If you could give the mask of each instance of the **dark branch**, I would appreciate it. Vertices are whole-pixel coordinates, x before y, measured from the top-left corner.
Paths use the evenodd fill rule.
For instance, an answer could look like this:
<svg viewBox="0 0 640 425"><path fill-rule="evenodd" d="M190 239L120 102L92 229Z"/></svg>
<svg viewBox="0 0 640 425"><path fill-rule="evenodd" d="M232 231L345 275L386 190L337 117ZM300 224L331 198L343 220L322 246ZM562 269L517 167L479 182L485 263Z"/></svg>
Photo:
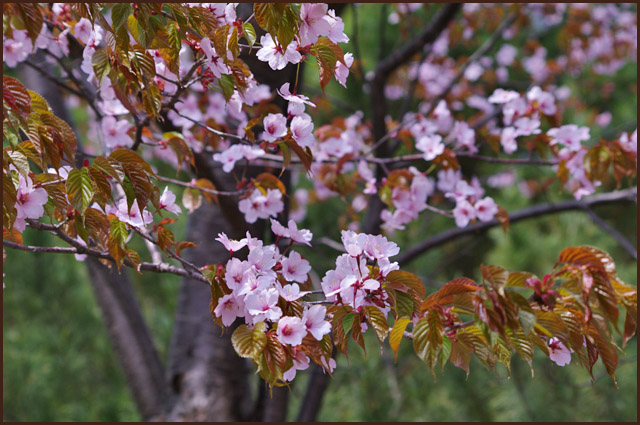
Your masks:
<svg viewBox="0 0 640 425"><path fill-rule="evenodd" d="M633 244L614 228L611 226L593 211L589 206L585 206L584 209L594 223L598 226L603 230L612 236L637 262L637 251Z"/></svg>
<svg viewBox="0 0 640 425"><path fill-rule="evenodd" d="M634 187L629 189L596 195L580 200L570 200L553 203L546 203L537 205L517 211L509 216L510 224L530 218L538 217L565 211L576 210L582 210L587 207L603 204L623 202L636 202L637 188ZM448 230L426 240L406 250L397 257L396 261L402 266L413 260L430 249L434 248L466 235L475 234L479 233L501 224L495 219L488 222L482 222L463 228L457 228Z"/></svg>

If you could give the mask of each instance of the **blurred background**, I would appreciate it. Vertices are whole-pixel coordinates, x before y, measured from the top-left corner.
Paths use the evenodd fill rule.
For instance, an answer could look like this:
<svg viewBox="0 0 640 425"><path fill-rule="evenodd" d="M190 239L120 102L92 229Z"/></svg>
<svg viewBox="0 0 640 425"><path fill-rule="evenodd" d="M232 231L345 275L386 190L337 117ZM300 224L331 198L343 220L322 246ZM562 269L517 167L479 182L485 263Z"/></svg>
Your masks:
<svg viewBox="0 0 640 425"><path fill-rule="evenodd" d="M588 373L575 363L559 368L536 350L533 378L527 364L514 356L510 379L504 368L492 375L473 357L470 375L448 364L435 380L426 366L416 357L409 341L402 342L396 365L388 345L382 354L373 335L367 335L367 357L352 343L348 360L341 355L317 420L328 421L637 421L637 337L630 341L620 359L617 390L599 361L594 368L595 384L591 384ZM112 349L89 283L86 267L71 256L9 251L4 265L3 318L3 421L134 421L140 419ZM569 246L592 245L610 253L616 263L619 275L628 284L637 285L637 262L582 212L567 212L516 223L506 232L499 228L457 240L421 256L406 268L423 278L429 291L455 277L466 276L478 280L480 264L498 264L511 271L526 270L541 275L551 270L561 250ZM565 114L565 121L590 127L593 140L637 128L637 64L626 65L613 76L588 77L588 83L580 76L562 75L556 85L566 85L585 104ZM389 23L385 32L375 30L393 11L393 5L372 4L346 8L342 14L351 42L345 51L355 52L364 73L373 70L377 60L407 40ZM161 358L166 360L177 301L179 278L170 275L129 273ZM318 103L317 122L369 108L361 77L351 76L346 90L332 82L326 89L326 97L313 99ZM556 183L526 199L518 184L499 189L487 188L487 193L509 212L531 204L570 198ZM335 218L346 210L345 203L335 198L310 207L301 226L311 229L316 240L323 236L339 239ZM404 248L453 226L451 220L424 212L420 219L410 224L406 230L393 234L392 239ZM595 207L597 213L637 246L636 205ZM516 182L525 179L543 180L554 172L534 167L512 168L485 163L463 165L464 169L472 167L475 174L486 176L507 171L512 172ZM337 252L322 244L300 250L321 276L334 265ZM308 376L302 372L291 387L290 413L300 404ZM318 94L317 69L305 67L303 94ZM50 235L27 231L24 235L24 244L50 246L57 243ZM557 30L544 33L538 41L552 55L559 43ZM611 122L603 127L594 126L594 110L612 112ZM86 113L73 109L74 119L81 132ZM184 233L185 219L172 225L177 237ZM450 46L451 54L466 54L463 47ZM415 14L429 16L434 12L427 6ZM390 101L389 110L401 104L402 100ZM135 250L145 250L139 240ZM510 44L519 45L516 37Z"/></svg>

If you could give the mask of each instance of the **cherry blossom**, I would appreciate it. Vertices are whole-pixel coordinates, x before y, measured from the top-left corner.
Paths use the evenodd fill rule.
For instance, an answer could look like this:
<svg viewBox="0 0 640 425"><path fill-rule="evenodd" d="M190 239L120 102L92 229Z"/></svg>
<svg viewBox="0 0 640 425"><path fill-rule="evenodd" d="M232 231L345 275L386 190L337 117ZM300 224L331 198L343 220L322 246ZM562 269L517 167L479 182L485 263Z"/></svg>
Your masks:
<svg viewBox="0 0 640 425"><path fill-rule="evenodd" d="M85 18L81 18L76 24L73 28L73 33L76 38L77 39L84 44L88 44L92 34L93 30L92 24L89 20Z"/></svg>
<svg viewBox="0 0 640 425"><path fill-rule="evenodd" d="M316 43L319 36L327 36L332 27L329 21L324 19L325 15L327 15L328 5L323 3L314 4L306 3L302 3L300 10L301 23L299 29L300 45L305 46Z"/></svg>
<svg viewBox="0 0 640 425"><path fill-rule="evenodd" d="M498 87L488 99L489 102L497 104L504 104L519 98L521 96L517 92L510 90L505 90Z"/></svg>
<svg viewBox="0 0 640 425"><path fill-rule="evenodd" d="M282 274L285 279L290 282L305 282L307 279L307 274L311 271L311 267L308 261L302 258L300 254L295 251L292 251L289 256L284 258L281 260L282 268Z"/></svg>
<svg viewBox="0 0 640 425"><path fill-rule="evenodd" d="M218 304L214 310L215 317L221 317L224 326L230 326L235 321L236 317L242 317L244 310L243 300L231 294L227 294L218 300Z"/></svg>
<svg viewBox="0 0 640 425"><path fill-rule="evenodd" d="M292 119L290 127L292 136L300 146L305 147L312 147L316 140L313 134L313 129L314 125L310 118L300 116L296 116Z"/></svg>
<svg viewBox="0 0 640 425"><path fill-rule="evenodd" d="M282 114L278 113L276 114L270 113L264 118L263 123L265 131L262 134L263 139L269 142L274 142L278 139L283 137L287 134L286 119Z"/></svg>
<svg viewBox="0 0 640 425"><path fill-rule="evenodd" d="M288 344L292 346L296 346L300 345L307 332L304 322L300 318L291 316L284 316L278 321L278 325L276 333L279 341L283 344Z"/></svg>
<svg viewBox="0 0 640 425"><path fill-rule="evenodd" d="M282 200L282 193L276 189L267 189L267 194L263 195L260 191L256 189L252 193L248 198L242 199L239 203L239 208L242 213L245 214L245 220L249 223L255 222L258 218L265 219L276 215L283 210L284 206Z"/></svg>
<svg viewBox="0 0 640 425"><path fill-rule="evenodd" d="M314 305L304 311L302 319L307 331L311 333L316 340L322 340L323 336L327 334L331 331L331 324L325 320L326 314L326 307L318 305Z"/></svg>
<svg viewBox="0 0 640 425"><path fill-rule="evenodd" d="M207 58L209 68L212 72L215 78L220 78L222 74L228 74L231 72L229 68L218 55L216 51L213 47L209 38L205 37L200 40L200 46Z"/></svg>
<svg viewBox="0 0 640 425"><path fill-rule="evenodd" d="M244 300L246 309L253 319L253 324L266 319L275 322L282 317L282 310L277 305L279 294L276 288L270 288L248 293Z"/></svg>
<svg viewBox="0 0 640 425"><path fill-rule="evenodd" d="M568 365L571 361L571 352L559 339L554 337L550 339L548 344L549 352L549 358L559 366L563 366Z"/></svg>
<svg viewBox="0 0 640 425"><path fill-rule="evenodd" d="M579 127L573 123L568 125L564 125L558 128L553 128L547 131L547 135L551 137L550 145L562 144L571 151L576 151L580 150L582 141L590 140L589 127Z"/></svg>
<svg viewBox="0 0 640 425"><path fill-rule="evenodd" d="M297 50L297 41L292 41L284 50L282 46L276 44L276 40L272 38L271 34L267 33L261 37L260 42L262 46L257 52L257 58L262 61L267 62L273 70L281 70L289 63L297 63L302 60L302 56Z"/></svg>
<svg viewBox="0 0 640 425"><path fill-rule="evenodd" d="M475 145L475 132L466 122L460 121L456 121L451 134L455 138L458 143L458 146L467 148L469 152L473 153L477 153L477 148Z"/></svg>
<svg viewBox="0 0 640 425"><path fill-rule="evenodd" d="M334 71L334 75L336 79L342 86L346 88L346 81L349 74L350 67L352 66L354 59L352 53L348 52L343 55L344 63L337 61L336 66Z"/></svg>
<svg viewBox="0 0 640 425"><path fill-rule="evenodd" d="M441 143L442 139L440 135L435 134L430 136L423 136L417 140L416 144L416 148L424 153L424 160L431 161L444 152L445 147L443 143Z"/></svg>
<svg viewBox="0 0 640 425"><path fill-rule="evenodd" d="M131 126L127 120L118 120L112 116L107 116L102 119L101 126L102 132L104 136L104 142L107 147L113 148L117 146L123 146L127 147L132 145L133 141L129 135L128 132Z"/></svg>
<svg viewBox="0 0 640 425"><path fill-rule="evenodd" d="M117 204L117 209L115 210L115 214L120 221L127 223L134 227L142 227L153 222L153 218L150 212L146 208L141 212L136 198L133 202L129 210L126 198L122 198Z"/></svg>
<svg viewBox="0 0 640 425"><path fill-rule="evenodd" d="M280 296L284 299L289 302L295 301L299 299L305 295L309 293L309 291L300 291L300 287L297 283L293 283L282 286L278 288Z"/></svg>
<svg viewBox="0 0 640 425"><path fill-rule="evenodd" d="M295 347L292 347L293 362L293 366L289 369L283 373L283 379L288 382L293 380L295 378L297 370L304 370L308 369L310 361L309 357L301 350L296 350Z"/></svg>
<svg viewBox="0 0 640 425"><path fill-rule="evenodd" d="M498 212L498 208L494 200L489 197L485 197L474 204L476 216L479 220L486 222L491 221Z"/></svg>
<svg viewBox="0 0 640 425"><path fill-rule="evenodd" d="M222 170L228 173L232 171L236 162L244 158L251 160L255 159L265 154L264 150L260 148L252 146L236 144L231 146L223 152L214 154L213 157L214 161L221 162L223 165Z"/></svg>
<svg viewBox="0 0 640 425"><path fill-rule="evenodd" d="M177 215L181 213L181 208L175 203L176 197L174 193L166 187L165 188L159 200L159 209L163 209L169 212Z"/></svg>
<svg viewBox="0 0 640 425"><path fill-rule="evenodd" d="M26 219L39 219L44 213L44 206L48 199L47 191L43 188L35 188L30 177L19 174L18 176L19 182L16 194L16 202L15 207L17 212L14 226L18 231L23 232L26 227Z"/></svg>
<svg viewBox="0 0 640 425"><path fill-rule="evenodd" d="M463 199L459 199L453 211L454 218L457 226L459 227L463 227L467 226L470 221L476 218L476 212L473 206L467 201Z"/></svg>

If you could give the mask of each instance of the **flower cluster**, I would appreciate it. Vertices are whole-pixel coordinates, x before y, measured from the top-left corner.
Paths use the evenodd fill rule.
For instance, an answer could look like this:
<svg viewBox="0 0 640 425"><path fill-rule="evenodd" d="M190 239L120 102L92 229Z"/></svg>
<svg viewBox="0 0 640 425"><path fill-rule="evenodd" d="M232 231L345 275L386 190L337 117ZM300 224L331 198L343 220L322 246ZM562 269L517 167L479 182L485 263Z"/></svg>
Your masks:
<svg viewBox="0 0 640 425"><path fill-rule="evenodd" d="M339 256L336 260L336 268L327 272L322 280L321 285L327 301L348 306L359 312L363 306L376 306L386 315L389 311L388 296L382 287L385 277L392 271L399 269L398 262L390 262L390 258L399 253L399 246L382 235L372 235L347 231L342 231L342 240L346 253ZM371 268L367 265L371 261Z"/></svg>
<svg viewBox="0 0 640 425"><path fill-rule="evenodd" d="M264 245L262 241L252 237L247 231L246 238L239 240L231 240L223 232L215 239L222 243L232 256L226 264L221 282L224 295L218 299L214 312L224 326L229 326L238 318L243 318L247 324L254 325L263 321L275 329L279 342L287 347L294 359L292 367L284 373L283 378L288 381L294 378L297 370L306 369L309 364L309 358L299 347L308 335L319 341L332 330L330 324L326 319L326 307L319 305L304 305L300 299L310 292L301 290L300 286L306 284L311 267L308 261L295 251L285 255L294 241L309 245L312 238L311 232L305 229L299 229L291 219L286 227L272 219L272 230L278 237L278 241L282 238L291 238L289 246L282 255L276 245ZM249 250L246 260L240 260L232 255L245 247ZM325 359L328 366L335 367L335 359ZM299 309L290 308L291 303L297 305Z"/></svg>

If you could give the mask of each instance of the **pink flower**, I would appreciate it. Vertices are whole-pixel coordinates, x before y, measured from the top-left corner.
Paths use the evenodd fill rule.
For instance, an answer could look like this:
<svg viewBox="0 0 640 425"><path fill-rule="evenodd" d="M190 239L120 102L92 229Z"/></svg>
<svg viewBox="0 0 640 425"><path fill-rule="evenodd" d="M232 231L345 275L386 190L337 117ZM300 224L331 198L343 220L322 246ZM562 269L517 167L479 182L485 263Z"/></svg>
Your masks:
<svg viewBox="0 0 640 425"><path fill-rule="evenodd" d="M462 179L462 176L460 170L448 169L446 170L440 170L437 175L438 179L437 185L437 189L444 193L446 193L454 190L458 181Z"/></svg>
<svg viewBox="0 0 640 425"><path fill-rule="evenodd" d="M102 119L101 126L102 132L104 136L104 141L105 145L111 148L118 146L122 146L129 147L134 142L128 134L128 130L132 127L127 120L116 120L116 118L112 116L107 116Z"/></svg>
<svg viewBox="0 0 640 425"><path fill-rule="evenodd" d="M336 62L336 66L334 72L335 79L344 87L346 88L346 81L349 74L350 67L352 66L354 59L352 53L348 52L343 55L345 64L339 61Z"/></svg>
<svg viewBox="0 0 640 425"><path fill-rule="evenodd" d="M304 311L302 319L307 331L311 333L314 338L320 341L323 337L331 331L331 326L329 322L325 320L326 314L326 307L319 305L314 305Z"/></svg>
<svg viewBox="0 0 640 425"><path fill-rule="evenodd" d="M286 100L293 103L300 104L306 104L312 107L317 107L314 103L310 102L308 97L300 94L292 94L290 91L290 83L286 82L277 90L278 94Z"/></svg>
<svg viewBox="0 0 640 425"><path fill-rule="evenodd" d="M244 307L242 299L231 294L226 294L218 300L218 304L214 310L215 317L221 317L224 326L230 326L235 321L236 317L243 317Z"/></svg>
<svg viewBox="0 0 640 425"><path fill-rule="evenodd" d="M424 159L427 161L431 161L444 152L445 147L443 143L441 143L442 139L440 135L435 134L433 135L427 135L423 136L416 141L416 148L424 153Z"/></svg>
<svg viewBox="0 0 640 425"><path fill-rule="evenodd" d="M91 21L85 18L81 18L74 27L73 30L74 36L81 42L86 45L91 37L93 30L92 26Z"/></svg>
<svg viewBox="0 0 640 425"><path fill-rule="evenodd" d="M287 301L291 302L296 300L300 298L309 293L309 291L300 291L300 286L296 283L292 283L294 284L289 284L285 285L278 289L281 297Z"/></svg>
<svg viewBox="0 0 640 425"><path fill-rule="evenodd" d="M301 255L295 251L292 251L287 259L285 256L281 261L282 267L282 274L285 279L290 282L304 282L307 280L307 276L311 269L309 262L301 257Z"/></svg>
<svg viewBox="0 0 640 425"><path fill-rule="evenodd" d="M302 229L298 230L297 225L294 220L290 219L288 222L288 228L286 228L277 221L271 218L272 227L272 231L277 235L281 237L287 238L291 238L295 242L302 243L311 246L310 242L313 235L310 231L306 229Z"/></svg>
<svg viewBox="0 0 640 425"><path fill-rule="evenodd" d="M289 63L297 63L302 60L302 56L297 50L297 41L292 41L284 51L283 46L278 46L270 34L268 33L261 37L260 41L262 48L258 50L257 55L258 59L268 63L273 70L281 70Z"/></svg>
<svg viewBox="0 0 640 425"><path fill-rule="evenodd" d="M581 147L581 141L588 141L590 136L588 127L579 127L573 123L568 125L564 125L558 128L553 128L547 131L547 135L551 137L550 145L561 144L565 146L571 151L578 151Z"/></svg>
<svg viewBox="0 0 640 425"><path fill-rule="evenodd" d="M501 144L506 154L511 154L517 150L517 143L516 138L519 134L517 129L513 127L505 127L501 134Z"/></svg>
<svg viewBox="0 0 640 425"><path fill-rule="evenodd" d="M367 239L367 235L362 233L358 234L352 231L348 230L343 230L341 233L341 239L346 250L349 255L353 257L356 257L362 254Z"/></svg>
<svg viewBox="0 0 640 425"><path fill-rule="evenodd" d="M605 112L598 114L595 118L595 122L598 126L603 127L604 127L608 126L612 119L612 114L609 112Z"/></svg>
<svg viewBox="0 0 640 425"><path fill-rule="evenodd" d="M498 212L498 208L494 200L490 197L486 197L481 200L477 201L474 206L477 218L482 221L486 222L491 221Z"/></svg>
<svg viewBox="0 0 640 425"><path fill-rule="evenodd" d="M541 124L539 119L535 116L531 118L527 117L522 117L515 120L514 124L517 129L518 136L526 136L533 135L541 133L540 126Z"/></svg>
<svg viewBox="0 0 640 425"><path fill-rule="evenodd" d="M165 188L159 200L159 209L164 209L169 212L177 215L181 213L181 208L175 204L176 197L174 193L166 187Z"/></svg>
<svg viewBox="0 0 640 425"><path fill-rule="evenodd" d="M262 134L262 136L265 140L269 142L273 142L280 138L285 136L287 132L286 122L286 118L280 113L274 114L270 113L264 118L263 123L265 130Z"/></svg>
<svg viewBox="0 0 640 425"><path fill-rule="evenodd" d="M345 43L349 41L349 37L344 33L344 24L341 17L335 15L335 11L333 9L329 9L326 16L323 17L331 26L328 34L328 38L335 43Z"/></svg>
<svg viewBox="0 0 640 425"><path fill-rule="evenodd" d="M311 246L310 241L312 240L313 234L307 229L298 229L296 224L294 220L290 219L288 222L288 228L289 236L293 241Z"/></svg>
<svg viewBox="0 0 640 425"><path fill-rule="evenodd" d="M277 305L279 294L276 288L263 289L265 290L250 292L245 298L245 306L248 312L253 318L255 323L262 320L269 320L273 322L278 321L282 315L282 310Z"/></svg>
<svg viewBox="0 0 640 425"><path fill-rule="evenodd" d="M559 339L554 337L550 339L548 344L549 350L549 358L559 366L563 366L568 365L571 361L571 352Z"/></svg>
<svg viewBox="0 0 640 425"><path fill-rule="evenodd" d="M504 67L508 66L512 64L517 54L517 48L509 44L504 44L498 51L496 54L496 61L499 65Z"/></svg>
<svg viewBox="0 0 640 425"><path fill-rule="evenodd" d="M456 206L453 211L454 218L457 226L459 227L463 227L467 226L470 221L476 217L476 213L474 207L467 201L462 199L457 202Z"/></svg>
<svg viewBox="0 0 640 425"><path fill-rule="evenodd" d="M517 92L510 90L505 90L498 87L488 99L490 103L500 104L504 104L519 98L521 96Z"/></svg>
<svg viewBox="0 0 640 425"><path fill-rule="evenodd" d="M306 3L302 3L300 10L301 23L299 28L300 42L302 46L313 44L317 41L319 36L324 36L328 35L331 28L331 24L323 18L327 15L328 5L323 3L314 4Z"/></svg>
<svg viewBox="0 0 640 425"><path fill-rule="evenodd" d="M209 38L205 37L201 39L200 46L207 58L209 67L213 74L215 78L220 78L222 74L229 74L230 70L229 68L218 55L216 51L213 47Z"/></svg>
<svg viewBox="0 0 640 425"><path fill-rule="evenodd" d="M283 344L288 344L292 346L297 346L301 344L303 339L306 336L307 330L301 318L289 316L285 316L278 321L278 325L276 333L279 341Z"/></svg>
<svg viewBox="0 0 640 425"><path fill-rule="evenodd" d="M550 93L543 91L539 86L533 86L527 93L527 99L535 109L537 109L541 112L546 115L554 115L557 109L555 104L555 100L554 96Z"/></svg>
<svg viewBox="0 0 640 425"><path fill-rule="evenodd" d="M153 223L153 218L150 212L145 208L141 213L137 200L134 200L130 210L128 208L127 200L124 198L118 202L115 214L120 221L127 223L134 227L142 227L146 224Z"/></svg>
<svg viewBox="0 0 640 425"><path fill-rule="evenodd" d="M310 118L305 117L301 116L296 116L292 119L290 127L292 135L294 139L300 146L305 147L312 147L316 140L313 134L314 125Z"/></svg>
<svg viewBox="0 0 640 425"><path fill-rule="evenodd" d="M15 207L17 212L16 219L14 223L14 227L21 232L26 229L26 218L35 219L41 218L44 213L44 206L48 199L47 191L43 188L34 188L31 178L19 174L19 185L16 194L16 202Z"/></svg>
<svg viewBox="0 0 640 425"><path fill-rule="evenodd" d="M472 154L478 151L475 145L475 131L465 122L460 121L456 121L453 128L452 133L451 133L458 143L458 146L466 147Z"/></svg>
<svg viewBox="0 0 640 425"><path fill-rule="evenodd" d="M32 45L25 32L27 31L13 30L14 39L5 38L3 41L3 61L8 67L13 68L19 63L25 60L32 51Z"/></svg>
<svg viewBox="0 0 640 425"><path fill-rule="evenodd" d="M223 152L219 153L215 153L213 156L214 161L221 162L223 165L222 170L227 173L231 172L235 165L235 163L243 158L245 154L245 147L250 148L250 147L242 145L237 144L231 146ZM260 150L264 155L264 152L261 148Z"/></svg>
<svg viewBox="0 0 640 425"><path fill-rule="evenodd" d="M225 233L218 233L218 237L215 240L223 244L226 249L232 253L238 251L247 245L247 240L246 238L239 241L229 239Z"/></svg>
<svg viewBox="0 0 640 425"><path fill-rule="evenodd" d="M280 237L287 238L291 237L290 236L289 230L282 225L277 221L273 219L270 219L270 220L272 224L271 228L274 234L275 234Z"/></svg>
<svg viewBox="0 0 640 425"><path fill-rule="evenodd" d="M236 258L231 258L227 263L225 269L225 281L228 287L234 291L238 289L246 282L250 275L247 272L250 266L246 261L242 261Z"/></svg>
<svg viewBox="0 0 640 425"><path fill-rule="evenodd" d="M303 351L292 348L293 356L293 366L282 374L285 381L291 381L295 378L297 370L304 370L309 367L310 359Z"/></svg>

